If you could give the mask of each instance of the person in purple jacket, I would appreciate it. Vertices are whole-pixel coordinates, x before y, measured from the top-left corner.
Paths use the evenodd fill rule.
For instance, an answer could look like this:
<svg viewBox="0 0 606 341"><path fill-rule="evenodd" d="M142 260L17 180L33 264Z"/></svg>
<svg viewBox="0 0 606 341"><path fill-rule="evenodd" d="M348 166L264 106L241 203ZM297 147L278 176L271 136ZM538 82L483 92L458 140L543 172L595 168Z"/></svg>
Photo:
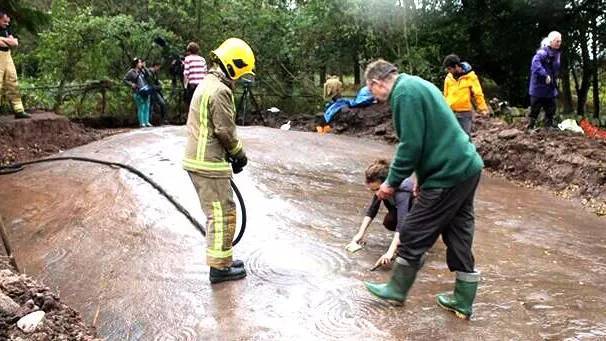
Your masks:
<svg viewBox="0 0 606 341"><path fill-rule="evenodd" d="M547 38L543 39L540 49L536 52L532 60L529 90L531 109L527 129L534 129L541 108L545 109L545 116L544 125L546 129L555 126L553 121L556 110L556 98L558 93L556 80L560 69L560 46L562 41L561 34L556 31L551 31Z"/></svg>

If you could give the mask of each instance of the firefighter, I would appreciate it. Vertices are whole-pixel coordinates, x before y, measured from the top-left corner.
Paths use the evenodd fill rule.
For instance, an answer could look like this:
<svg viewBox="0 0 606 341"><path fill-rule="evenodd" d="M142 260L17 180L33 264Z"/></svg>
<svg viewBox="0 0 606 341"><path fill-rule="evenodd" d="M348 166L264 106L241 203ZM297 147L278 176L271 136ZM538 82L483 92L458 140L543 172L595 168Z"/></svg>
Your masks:
<svg viewBox="0 0 606 341"><path fill-rule="evenodd" d="M232 242L235 231L236 219L236 209L230 184L231 173L238 173L248 163L241 139L237 136L233 90L237 80L244 76L254 76L255 59L252 49L245 41L235 38L229 38L211 53L212 65L207 76L197 86L191 101L187 121L187 140L183 165L188 172L198 195L202 209L207 218L207 263L210 267L209 282L214 283L242 279L247 275L242 261L232 259Z"/></svg>

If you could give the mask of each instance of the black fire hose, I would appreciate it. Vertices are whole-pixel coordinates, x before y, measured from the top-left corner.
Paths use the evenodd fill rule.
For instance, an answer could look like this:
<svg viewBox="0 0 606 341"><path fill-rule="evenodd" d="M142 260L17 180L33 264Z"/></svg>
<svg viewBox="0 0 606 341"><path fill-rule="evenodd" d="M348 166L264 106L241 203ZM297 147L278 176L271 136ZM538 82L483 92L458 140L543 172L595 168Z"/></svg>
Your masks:
<svg viewBox="0 0 606 341"><path fill-rule="evenodd" d="M179 203L158 184L150 178L135 168L131 166L115 162L106 161L95 159L75 156L73 157L55 157L35 160L3 166L0 166L0 175L15 173L24 169L24 166L32 164L56 161L61 161L70 160L95 163L106 165L112 167L117 167L125 169L135 174L148 183L173 204L177 210L183 214L205 237L206 232L203 226ZM236 184L230 179L231 186L240 204L242 220L241 221L241 227L238 234L231 244L235 246L241 239L245 231L246 223L247 219L245 206L243 198Z"/></svg>

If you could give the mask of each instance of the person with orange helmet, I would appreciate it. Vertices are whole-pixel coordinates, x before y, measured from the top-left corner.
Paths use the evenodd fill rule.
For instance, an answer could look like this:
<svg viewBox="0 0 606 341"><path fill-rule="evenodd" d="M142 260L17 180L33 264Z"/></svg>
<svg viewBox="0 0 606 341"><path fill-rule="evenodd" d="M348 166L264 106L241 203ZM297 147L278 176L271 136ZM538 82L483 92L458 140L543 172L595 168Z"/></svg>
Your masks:
<svg viewBox="0 0 606 341"><path fill-rule="evenodd" d="M242 279L247 275L242 261L233 259L232 239L235 233L236 217L236 208L230 184L231 174L240 172L247 162L242 140L238 137L235 122L235 110L233 96L233 90L238 79L245 76L254 76L255 56L249 45L241 39L229 38L211 53L211 66L207 75L196 87L190 104L187 122L187 138L183 166L188 172L198 195L202 209L207 218L206 230L207 248L207 263L210 267L209 280L213 283Z"/></svg>

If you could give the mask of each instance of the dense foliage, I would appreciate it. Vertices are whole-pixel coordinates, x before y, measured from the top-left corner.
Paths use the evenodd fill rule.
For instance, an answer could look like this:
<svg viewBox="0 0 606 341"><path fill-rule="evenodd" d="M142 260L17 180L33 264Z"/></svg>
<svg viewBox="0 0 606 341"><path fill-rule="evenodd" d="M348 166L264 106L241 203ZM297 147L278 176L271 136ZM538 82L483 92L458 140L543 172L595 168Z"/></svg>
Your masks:
<svg viewBox="0 0 606 341"><path fill-rule="evenodd" d="M358 88L365 63L380 56L398 64L402 70L429 79L441 88L444 73L441 63L444 56L456 52L475 67L490 95L498 96L518 105L526 105L530 61L542 38L553 29L563 33L562 110L599 116L601 83L603 99L606 58L606 0L432 0L183 0L28 0L6 0L10 10L19 12L15 25L27 42L15 55L24 84L59 86L59 90L39 92L31 91L30 98L47 96L61 103L63 87L92 80L110 79L117 82L111 90L113 101L128 101L128 92L119 83L132 57L141 56L150 60L163 60L167 66L171 55L152 42L155 37L161 36L173 47L172 52L182 53L188 41L199 41L205 56L224 39L235 35L248 41L257 54L257 81L253 90L264 107L275 105L290 112L312 112L321 109L321 85L327 74L338 74L351 83L350 91ZM23 22L32 30L32 13L47 13L48 20L38 20L37 35L25 32ZM110 104L106 111L124 110L125 105Z"/></svg>

